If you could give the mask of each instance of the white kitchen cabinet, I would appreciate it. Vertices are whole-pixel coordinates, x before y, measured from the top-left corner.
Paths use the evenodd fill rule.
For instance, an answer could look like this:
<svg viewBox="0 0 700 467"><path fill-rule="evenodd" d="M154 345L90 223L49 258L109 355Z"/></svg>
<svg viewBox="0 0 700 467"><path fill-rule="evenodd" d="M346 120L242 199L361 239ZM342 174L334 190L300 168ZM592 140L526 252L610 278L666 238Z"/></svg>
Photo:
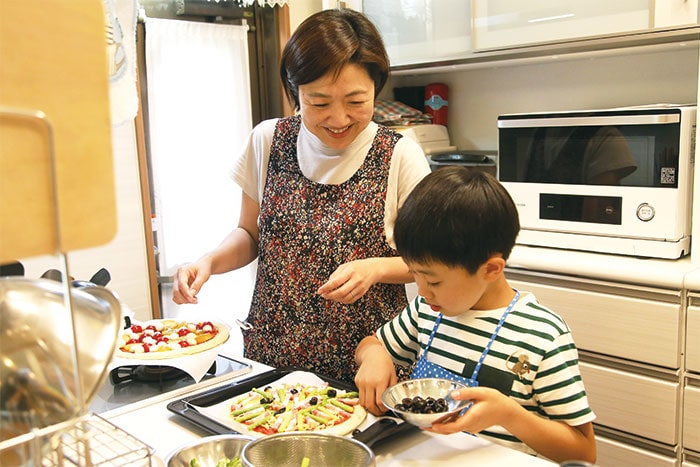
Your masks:
<svg viewBox="0 0 700 467"><path fill-rule="evenodd" d="M645 0L572 0L564 2L553 0L533 0L526 2L518 0L474 0L474 49L489 49L524 45L646 30L653 26L650 20L653 16L652 2Z"/></svg>
<svg viewBox="0 0 700 467"><path fill-rule="evenodd" d="M686 366L687 370L700 375L700 296L694 293L689 295L689 304L687 308L686 327Z"/></svg>
<svg viewBox="0 0 700 467"><path fill-rule="evenodd" d="M684 447L689 450L695 451L697 457L700 458L700 380L694 381L690 380L684 389L684 406L683 431Z"/></svg>
<svg viewBox="0 0 700 467"><path fill-rule="evenodd" d="M618 357L652 365L675 369L680 367L680 345L679 330L681 314L680 291L640 287L609 286L599 282L578 280L572 284L550 275L540 275L537 283L531 280L539 276L511 273L509 277L511 286L533 292L541 302L562 316L571 329L578 348L600 354ZM530 277L526 283L519 281Z"/></svg>
<svg viewBox="0 0 700 467"><path fill-rule="evenodd" d="M596 439L597 443L597 461L596 465L602 466L633 466L656 467L671 467L677 465L675 457L664 455L647 449L597 435Z"/></svg>
<svg viewBox="0 0 700 467"><path fill-rule="evenodd" d="M654 2L654 15L653 28L659 28L695 25L699 23L698 0L665 0Z"/></svg>
<svg viewBox="0 0 700 467"><path fill-rule="evenodd" d="M585 40L627 37L643 41L643 33L658 31L677 33L679 29L688 28L699 25L698 0L666 0L662 1L640 0L569 0L564 2L555 0L449 0L434 1L424 0L353 0L349 6L363 11L377 26L384 40L393 67L410 67L414 65L436 65L447 62L472 61L476 63L495 53L508 55L516 48L535 45L542 46L541 52L546 54L548 46L572 44L578 40L585 49Z"/></svg>
<svg viewBox="0 0 700 467"><path fill-rule="evenodd" d="M362 4L363 12L375 23L382 35L392 66L441 61L463 58L472 51L471 34L471 0L443 0L439 1L419 0L364 0Z"/></svg>
<svg viewBox="0 0 700 467"><path fill-rule="evenodd" d="M596 424L619 430L623 432L658 441L671 446L678 443L676 432L679 382L667 381L653 375L649 376L581 361L580 367L590 404L597 416Z"/></svg>

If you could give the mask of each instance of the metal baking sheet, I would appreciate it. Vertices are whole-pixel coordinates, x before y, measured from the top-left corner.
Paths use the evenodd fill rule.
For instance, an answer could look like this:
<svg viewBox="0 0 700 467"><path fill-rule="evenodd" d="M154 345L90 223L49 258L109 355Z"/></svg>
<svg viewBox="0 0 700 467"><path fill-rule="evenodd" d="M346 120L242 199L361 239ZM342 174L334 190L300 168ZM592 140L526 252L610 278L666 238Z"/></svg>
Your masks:
<svg viewBox="0 0 700 467"><path fill-rule="evenodd" d="M196 408L212 406L258 387L274 382L290 373L297 371L309 371L308 369L297 367L284 367L265 372L258 375L204 391L172 402L166 406L169 411L180 416L191 423L214 435L232 433L237 435L238 432L201 412ZM392 417L382 417L373 425L365 429L365 432L377 432L369 436L363 436L363 431L355 430L353 436L370 446L401 433L418 430L418 428ZM351 390L357 389L354 385L329 377L317 375L331 385L340 389ZM383 426L380 433L374 425Z"/></svg>

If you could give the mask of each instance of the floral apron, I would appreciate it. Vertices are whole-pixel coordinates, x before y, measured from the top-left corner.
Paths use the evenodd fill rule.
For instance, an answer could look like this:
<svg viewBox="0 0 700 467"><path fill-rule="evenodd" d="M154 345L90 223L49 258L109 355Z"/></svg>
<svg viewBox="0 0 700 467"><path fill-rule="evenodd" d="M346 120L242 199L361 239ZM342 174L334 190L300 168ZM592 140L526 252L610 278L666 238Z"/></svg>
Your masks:
<svg viewBox="0 0 700 467"><path fill-rule="evenodd" d="M325 300L315 292L342 263L370 257L392 257L398 255L386 241L384 218L389 168L395 144L401 136L381 125L362 165L350 179L337 185L315 183L304 176L297 161L297 140L302 120L296 116L282 119L278 122L273 139L264 194L261 203L259 226L258 269L247 329L243 329L245 356L274 367L296 366L351 383L357 370L354 360L355 349L361 339L371 334L408 305L403 284L375 284L352 305Z"/></svg>

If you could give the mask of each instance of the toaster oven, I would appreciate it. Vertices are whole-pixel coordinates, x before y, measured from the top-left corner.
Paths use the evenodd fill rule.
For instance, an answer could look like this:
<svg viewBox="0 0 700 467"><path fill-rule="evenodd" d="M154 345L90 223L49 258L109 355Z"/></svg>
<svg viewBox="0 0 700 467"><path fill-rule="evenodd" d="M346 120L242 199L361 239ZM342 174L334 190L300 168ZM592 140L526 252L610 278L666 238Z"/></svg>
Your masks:
<svg viewBox="0 0 700 467"><path fill-rule="evenodd" d="M514 199L520 216L521 230L517 240L519 244L658 258L676 259L690 253L690 244L696 115L696 106L657 105L638 107L581 111L499 115L498 120L498 177Z"/></svg>

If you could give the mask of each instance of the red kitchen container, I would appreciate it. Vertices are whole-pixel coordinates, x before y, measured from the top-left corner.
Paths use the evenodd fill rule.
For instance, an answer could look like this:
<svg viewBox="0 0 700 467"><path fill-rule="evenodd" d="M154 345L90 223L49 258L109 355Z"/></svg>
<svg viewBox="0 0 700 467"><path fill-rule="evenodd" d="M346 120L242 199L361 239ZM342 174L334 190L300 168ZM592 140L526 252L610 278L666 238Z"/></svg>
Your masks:
<svg viewBox="0 0 700 467"><path fill-rule="evenodd" d="M425 112L433 116L433 123L447 126L448 108L448 85L441 83L430 83L425 88L425 99L424 103L425 107Z"/></svg>

